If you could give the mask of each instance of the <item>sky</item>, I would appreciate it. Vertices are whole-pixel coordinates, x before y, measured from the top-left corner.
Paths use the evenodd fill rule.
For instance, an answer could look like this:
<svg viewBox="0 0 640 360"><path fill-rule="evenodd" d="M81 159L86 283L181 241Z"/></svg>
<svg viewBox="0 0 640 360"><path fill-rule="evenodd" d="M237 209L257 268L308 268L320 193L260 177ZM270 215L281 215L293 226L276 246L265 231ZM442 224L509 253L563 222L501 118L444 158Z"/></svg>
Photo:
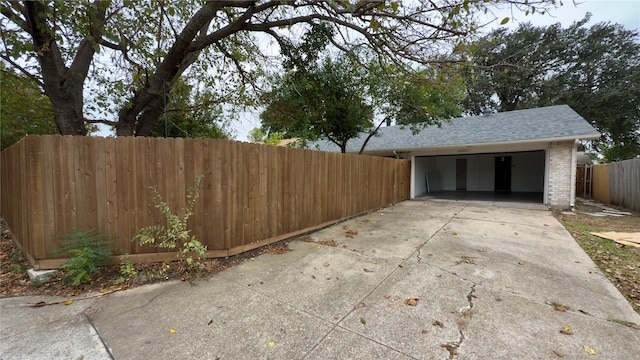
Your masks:
<svg viewBox="0 0 640 360"><path fill-rule="evenodd" d="M571 0L563 0L563 5L543 15L538 14L526 16L522 13L512 13L509 9L496 12L498 20L493 24L489 25L489 28L500 28L499 21L505 17L512 18L505 26L515 30L519 23L529 22L536 26L545 26L560 23L564 29L577 21L582 20L587 12L593 14L587 27L600 22L608 22L622 24L626 30L640 30L640 0L576 0L576 4ZM235 140L247 141L247 135L250 130L261 125L257 113L242 113L238 121L234 123Z"/></svg>
<svg viewBox="0 0 640 360"><path fill-rule="evenodd" d="M640 30L640 0L576 0L576 4L571 0L563 0L563 5L556 9L551 10L549 14L524 16L524 14L515 14L514 19L518 22L530 22L536 26L545 26L554 24L560 22L563 27L567 27L574 22L582 19L588 11L592 14L591 20L588 24L595 24L601 22L609 22L622 24L628 30Z"/></svg>

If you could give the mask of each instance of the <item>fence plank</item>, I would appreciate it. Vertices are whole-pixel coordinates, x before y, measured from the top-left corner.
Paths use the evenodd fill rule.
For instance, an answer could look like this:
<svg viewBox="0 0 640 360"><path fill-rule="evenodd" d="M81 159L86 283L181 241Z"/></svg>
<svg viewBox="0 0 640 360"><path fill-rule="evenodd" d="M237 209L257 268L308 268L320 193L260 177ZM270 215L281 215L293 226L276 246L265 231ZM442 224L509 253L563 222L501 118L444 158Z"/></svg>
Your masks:
<svg viewBox="0 0 640 360"><path fill-rule="evenodd" d="M42 175L45 179L49 179L49 181L42 181L42 189L43 201L42 205L43 217L43 235L44 249L45 253L50 254L57 249L55 241L56 230L55 211L55 201L54 197L55 191L53 178L54 176L54 160L55 156L53 142L55 138L49 137L45 137L41 139L42 147L43 167Z"/></svg>
<svg viewBox="0 0 640 360"><path fill-rule="evenodd" d="M23 195L30 209L29 220L31 224L31 236L42 240L31 244L30 248L34 257L38 258L42 258L47 256L45 248L44 233L44 221L43 212L41 208L43 203L43 185L41 180L43 177L42 171L43 167L43 153L41 148L42 144L41 139L37 137L27 138L27 145L28 149L27 158L27 176L28 190Z"/></svg>

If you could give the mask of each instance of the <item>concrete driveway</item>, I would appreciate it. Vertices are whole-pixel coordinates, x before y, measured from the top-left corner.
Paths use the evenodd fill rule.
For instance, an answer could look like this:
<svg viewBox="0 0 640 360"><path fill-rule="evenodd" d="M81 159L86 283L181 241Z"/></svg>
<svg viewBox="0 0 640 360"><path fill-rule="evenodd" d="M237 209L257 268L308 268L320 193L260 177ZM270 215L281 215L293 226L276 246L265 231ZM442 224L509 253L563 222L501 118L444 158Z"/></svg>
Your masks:
<svg viewBox="0 0 640 360"><path fill-rule="evenodd" d="M639 358L640 332L615 321L640 322L639 316L548 211L535 205L525 208L451 202L407 201L320 231L290 244L290 253L262 255L195 284L176 282L146 286L64 306L25 308L16 305L41 299L2 299L0 359L51 358L52 348L63 358L87 358L146 359L475 359L626 359ZM62 311L65 320L76 319L73 326L77 342L56 314ZM555 311L553 302L569 308L565 312Z"/></svg>

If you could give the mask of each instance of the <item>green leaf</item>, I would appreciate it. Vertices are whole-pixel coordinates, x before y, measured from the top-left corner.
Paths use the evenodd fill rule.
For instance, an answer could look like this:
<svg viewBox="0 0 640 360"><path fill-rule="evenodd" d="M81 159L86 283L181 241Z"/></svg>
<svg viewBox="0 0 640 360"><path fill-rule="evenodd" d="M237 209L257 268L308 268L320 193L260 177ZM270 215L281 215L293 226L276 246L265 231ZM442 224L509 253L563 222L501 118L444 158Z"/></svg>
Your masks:
<svg viewBox="0 0 640 360"><path fill-rule="evenodd" d="M505 17L501 22L500 25L504 25L508 23L510 19L509 17Z"/></svg>

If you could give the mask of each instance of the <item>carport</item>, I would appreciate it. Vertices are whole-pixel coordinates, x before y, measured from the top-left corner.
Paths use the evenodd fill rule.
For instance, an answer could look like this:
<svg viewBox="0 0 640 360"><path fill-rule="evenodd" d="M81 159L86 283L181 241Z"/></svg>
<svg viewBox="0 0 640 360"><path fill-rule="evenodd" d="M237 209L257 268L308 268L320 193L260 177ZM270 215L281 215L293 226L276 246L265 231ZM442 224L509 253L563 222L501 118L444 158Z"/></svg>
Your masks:
<svg viewBox="0 0 640 360"><path fill-rule="evenodd" d="M431 198L496 201L517 201L543 203L546 173L545 168L545 151L540 149L535 151L483 153L479 154L449 155L415 156L413 166L415 170L414 177L414 197L427 196Z"/></svg>

